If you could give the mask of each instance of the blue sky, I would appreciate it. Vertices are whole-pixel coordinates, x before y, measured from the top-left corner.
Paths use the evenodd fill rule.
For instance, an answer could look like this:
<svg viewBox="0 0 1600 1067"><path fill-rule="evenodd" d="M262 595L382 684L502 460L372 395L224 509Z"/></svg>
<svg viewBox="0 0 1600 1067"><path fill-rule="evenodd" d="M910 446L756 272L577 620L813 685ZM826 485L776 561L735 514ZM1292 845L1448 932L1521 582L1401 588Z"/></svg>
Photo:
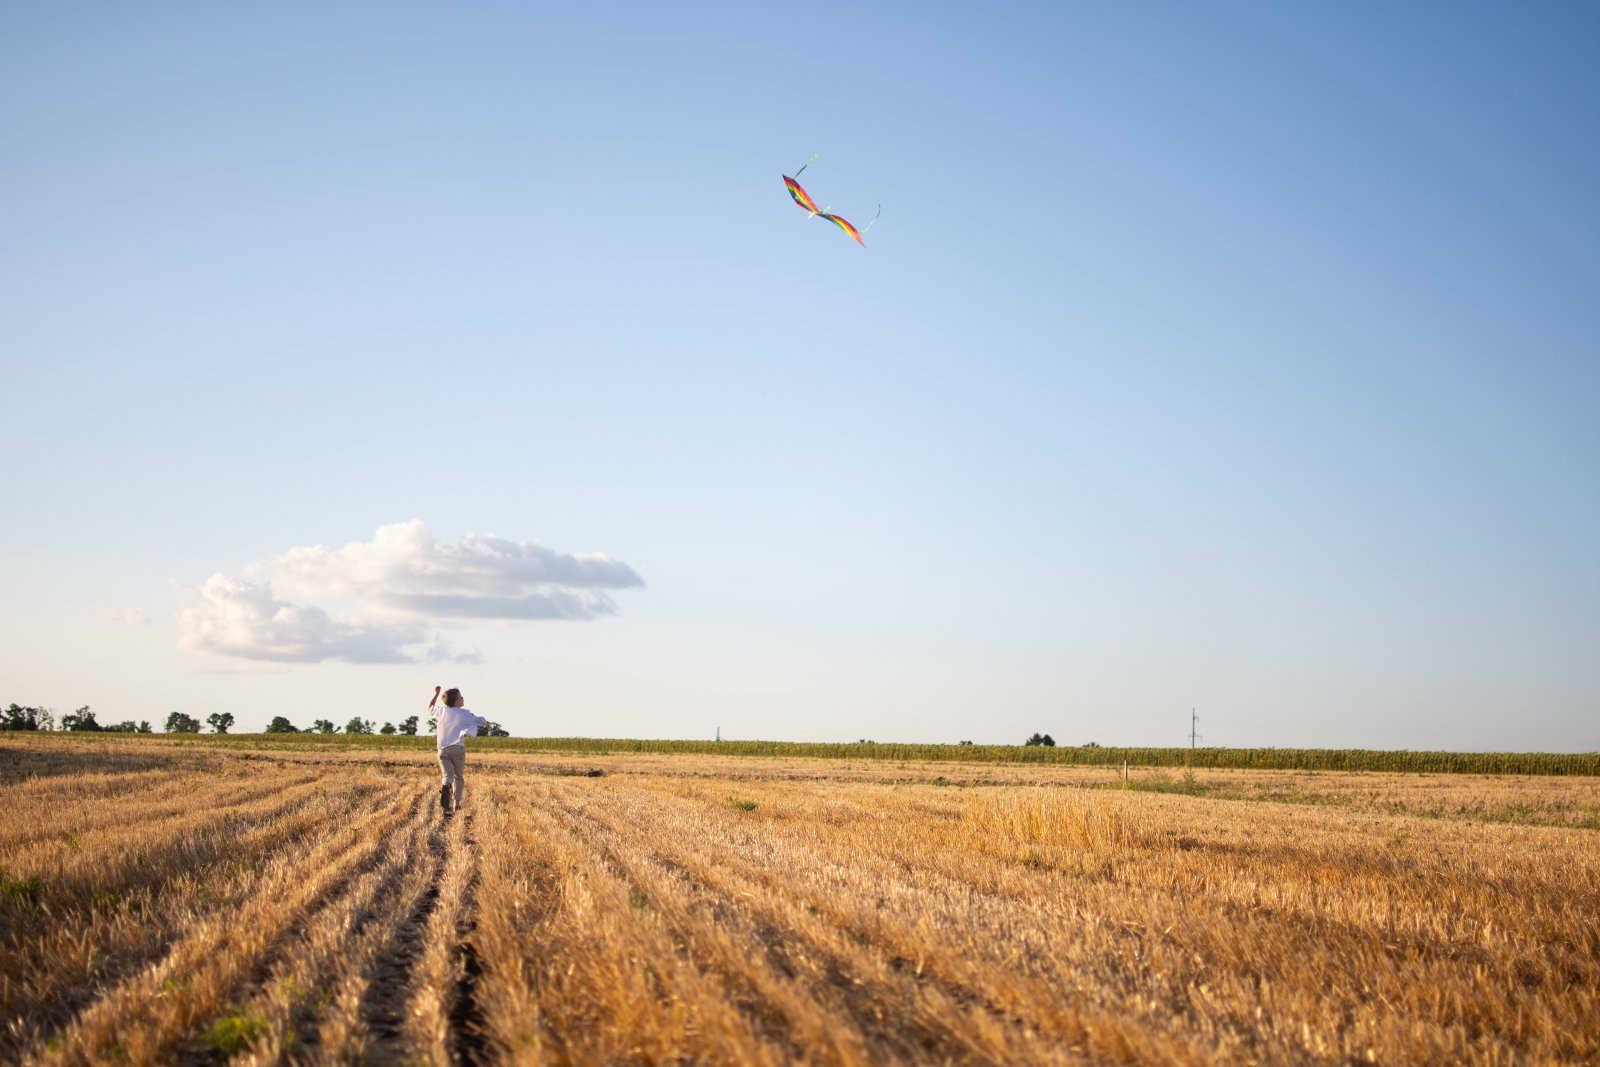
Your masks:
<svg viewBox="0 0 1600 1067"><path fill-rule="evenodd" d="M14 4L0 19L0 197L0 379L10 424L0 470L14 518L0 529L0 577L13 608L0 621L0 698L133 718L231 709L249 727L270 716L399 719L440 680L517 733L1013 741L1041 728L1065 742L1177 743L1196 705L1209 740L1225 744L1588 749L1600 746L1600 207L1600 14L1591 6L1153 6L635 7L576 13L521 5L109 8ZM480 662L346 663L317 649L269 660L193 640L196 593L213 573L258 582L293 547L372 542L379 527L420 519L444 547L473 534L619 560L641 577L586 621L409 616L405 622ZM348 627L389 626L383 592L284 587L272 596ZM779 180L812 154L810 192L860 225L884 205L864 250L790 205Z"/></svg>

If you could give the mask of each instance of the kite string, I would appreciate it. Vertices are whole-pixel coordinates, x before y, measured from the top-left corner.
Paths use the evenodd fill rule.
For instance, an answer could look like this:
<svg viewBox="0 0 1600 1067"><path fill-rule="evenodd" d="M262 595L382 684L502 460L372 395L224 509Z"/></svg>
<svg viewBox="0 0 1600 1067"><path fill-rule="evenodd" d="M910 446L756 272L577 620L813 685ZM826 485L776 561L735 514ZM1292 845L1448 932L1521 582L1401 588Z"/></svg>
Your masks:
<svg viewBox="0 0 1600 1067"><path fill-rule="evenodd" d="M813 154L794 174L794 179L797 180L800 175L818 156L817 154Z"/></svg>
<svg viewBox="0 0 1600 1067"><path fill-rule="evenodd" d="M879 204L877 210L872 218L865 227L859 231L864 236L873 226L881 215L881 204Z"/></svg>

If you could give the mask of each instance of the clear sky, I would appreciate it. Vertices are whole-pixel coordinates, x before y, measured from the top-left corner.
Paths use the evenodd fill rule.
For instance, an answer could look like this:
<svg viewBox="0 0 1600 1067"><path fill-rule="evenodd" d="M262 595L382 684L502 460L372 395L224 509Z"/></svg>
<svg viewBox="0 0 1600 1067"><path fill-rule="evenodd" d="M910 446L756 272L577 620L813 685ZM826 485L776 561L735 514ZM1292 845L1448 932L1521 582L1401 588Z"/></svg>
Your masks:
<svg viewBox="0 0 1600 1067"><path fill-rule="evenodd" d="M1014 742L1039 729L1066 743L1179 743L1197 706L1207 741L1223 744L1591 750L1600 743L1600 9L1591 4L1063 5L614 5L101 5L9 4L0 16L0 386L7 420L0 475L9 514L0 531L0 701L95 708L103 721L229 710L249 729L271 716L396 719L419 709L437 681L516 733ZM803 180L818 201L861 225L884 205L865 249L792 206L779 180L815 153Z"/></svg>

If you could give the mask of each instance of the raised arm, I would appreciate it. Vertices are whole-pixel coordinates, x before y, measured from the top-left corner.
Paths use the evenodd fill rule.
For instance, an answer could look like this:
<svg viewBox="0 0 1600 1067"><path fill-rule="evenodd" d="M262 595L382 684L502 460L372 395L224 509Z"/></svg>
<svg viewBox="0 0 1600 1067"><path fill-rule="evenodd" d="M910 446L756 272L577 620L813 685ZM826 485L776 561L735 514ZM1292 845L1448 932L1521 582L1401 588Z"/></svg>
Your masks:
<svg viewBox="0 0 1600 1067"><path fill-rule="evenodd" d="M442 687L437 684L434 689L432 697L429 702L427 710L432 712L440 695Z"/></svg>

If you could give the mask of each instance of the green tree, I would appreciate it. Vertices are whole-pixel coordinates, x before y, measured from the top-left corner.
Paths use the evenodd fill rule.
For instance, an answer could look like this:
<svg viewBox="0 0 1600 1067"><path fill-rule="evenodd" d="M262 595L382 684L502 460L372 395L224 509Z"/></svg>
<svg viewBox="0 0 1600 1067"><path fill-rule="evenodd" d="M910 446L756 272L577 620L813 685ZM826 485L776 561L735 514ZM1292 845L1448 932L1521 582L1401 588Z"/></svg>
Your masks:
<svg viewBox="0 0 1600 1067"><path fill-rule="evenodd" d="M137 732L141 734L150 734L154 732L149 721L141 720L138 725Z"/></svg>
<svg viewBox="0 0 1600 1067"><path fill-rule="evenodd" d="M331 721L324 719L318 719L313 722L312 731L323 734L331 734L336 731L336 727Z"/></svg>
<svg viewBox="0 0 1600 1067"><path fill-rule="evenodd" d="M383 735L392 735L396 733L396 728L394 724L386 721L379 731L379 733Z"/></svg>
<svg viewBox="0 0 1600 1067"><path fill-rule="evenodd" d="M1052 737L1047 734L1041 734L1036 732L1025 741L1025 746L1035 746L1054 747L1055 743Z"/></svg>
<svg viewBox="0 0 1600 1067"><path fill-rule="evenodd" d="M226 734L235 721L234 716L229 711L209 714L206 720L216 734Z"/></svg>
<svg viewBox="0 0 1600 1067"><path fill-rule="evenodd" d="M68 731L89 732L97 732L102 730L89 706L81 706L73 712L63 716L62 723L63 729Z"/></svg>
<svg viewBox="0 0 1600 1067"><path fill-rule="evenodd" d="M363 719L359 717L354 717L345 725L345 733L355 735L369 735L373 733L373 726L370 720Z"/></svg>
<svg viewBox="0 0 1600 1067"><path fill-rule="evenodd" d="M401 721L398 727L398 732L403 735L412 736L416 735L418 727L418 721L419 717L416 715L412 715Z"/></svg>
<svg viewBox="0 0 1600 1067"><path fill-rule="evenodd" d="M509 732L497 723L493 722L488 722L482 731L482 735L490 737L507 737L511 736Z"/></svg>
<svg viewBox="0 0 1600 1067"><path fill-rule="evenodd" d="M32 707L24 707L12 702L0 714L0 730L13 731L36 731L42 728L40 712L44 709Z"/></svg>
<svg viewBox="0 0 1600 1067"><path fill-rule="evenodd" d="M200 722L193 717L181 712L173 711L168 716L165 723L165 732L172 733L199 733L201 726Z"/></svg>
<svg viewBox="0 0 1600 1067"><path fill-rule="evenodd" d="M287 733L294 733L298 732L291 722L285 717L280 715L273 717L267 726L265 732L270 734Z"/></svg>
<svg viewBox="0 0 1600 1067"><path fill-rule="evenodd" d="M437 721L436 717L430 716L427 721L427 733L434 733L437 728Z"/></svg>

